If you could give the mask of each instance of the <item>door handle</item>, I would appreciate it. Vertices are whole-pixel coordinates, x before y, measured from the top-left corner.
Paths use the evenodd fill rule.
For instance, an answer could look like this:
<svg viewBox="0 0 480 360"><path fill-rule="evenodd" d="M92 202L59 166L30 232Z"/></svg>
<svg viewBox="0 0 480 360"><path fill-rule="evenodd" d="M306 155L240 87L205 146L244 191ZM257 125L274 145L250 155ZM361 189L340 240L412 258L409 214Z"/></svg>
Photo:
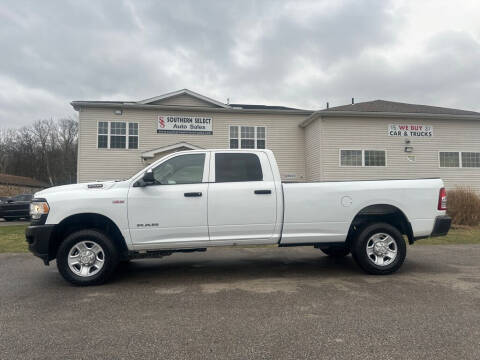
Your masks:
<svg viewBox="0 0 480 360"><path fill-rule="evenodd" d="M270 194L273 192L270 190L256 190L255 189L254 194L259 194L257 195L264 194Z"/></svg>
<svg viewBox="0 0 480 360"><path fill-rule="evenodd" d="M202 196L202 192L187 192L183 194L185 195L183 196L188 197L200 197Z"/></svg>

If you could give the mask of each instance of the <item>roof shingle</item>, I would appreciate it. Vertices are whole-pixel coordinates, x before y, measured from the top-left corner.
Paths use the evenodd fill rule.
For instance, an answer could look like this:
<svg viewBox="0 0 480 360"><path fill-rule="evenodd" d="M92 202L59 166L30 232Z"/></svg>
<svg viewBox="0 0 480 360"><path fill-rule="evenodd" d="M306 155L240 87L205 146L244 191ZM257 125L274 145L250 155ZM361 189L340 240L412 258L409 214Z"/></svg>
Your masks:
<svg viewBox="0 0 480 360"><path fill-rule="evenodd" d="M321 110L321 112L332 111L341 111L364 112L377 112L400 113L419 113L432 114L455 115L480 115L479 112L470 111L448 108L433 106L396 102L381 100L375 100L373 101L356 103L356 104L337 106Z"/></svg>
<svg viewBox="0 0 480 360"><path fill-rule="evenodd" d="M235 108L250 109L256 109L275 110L304 110L302 109L294 108L282 106L259 105L255 104L229 104L230 106Z"/></svg>

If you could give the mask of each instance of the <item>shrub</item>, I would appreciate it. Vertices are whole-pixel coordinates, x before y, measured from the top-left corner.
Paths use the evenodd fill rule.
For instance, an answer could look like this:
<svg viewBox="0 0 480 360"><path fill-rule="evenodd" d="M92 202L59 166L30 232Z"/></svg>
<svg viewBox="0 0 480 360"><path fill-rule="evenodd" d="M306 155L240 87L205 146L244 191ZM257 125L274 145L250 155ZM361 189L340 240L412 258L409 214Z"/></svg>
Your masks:
<svg viewBox="0 0 480 360"><path fill-rule="evenodd" d="M475 226L480 223L480 198L478 194L470 188L466 187L460 187L453 190L447 191L447 212L452 218L453 224Z"/></svg>

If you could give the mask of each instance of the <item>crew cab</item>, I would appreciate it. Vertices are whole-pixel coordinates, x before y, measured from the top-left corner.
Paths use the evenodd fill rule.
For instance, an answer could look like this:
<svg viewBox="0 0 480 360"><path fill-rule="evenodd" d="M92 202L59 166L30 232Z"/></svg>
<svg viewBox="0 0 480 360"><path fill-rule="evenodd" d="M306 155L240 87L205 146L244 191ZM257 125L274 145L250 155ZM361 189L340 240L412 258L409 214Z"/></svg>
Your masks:
<svg viewBox="0 0 480 360"><path fill-rule="evenodd" d="M177 252L203 251L214 246L273 244L283 247L298 246L312 246L330 256L345 256L352 253L354 259L363 270L371 274L391 274L400 268L406 256L406 238L410 244L422 238L447 234L452 220L446 214L446 193L441 179L282 183L274 154L268 150L195 150L170 154L150 165L127 180L75 184L50 188L36 193L31 205L31 224L25 231L30 250L47 264L55 258L59 272L67 280L76 285L98 284L108 280L119 262L136 258L165 256Z"/></svg>

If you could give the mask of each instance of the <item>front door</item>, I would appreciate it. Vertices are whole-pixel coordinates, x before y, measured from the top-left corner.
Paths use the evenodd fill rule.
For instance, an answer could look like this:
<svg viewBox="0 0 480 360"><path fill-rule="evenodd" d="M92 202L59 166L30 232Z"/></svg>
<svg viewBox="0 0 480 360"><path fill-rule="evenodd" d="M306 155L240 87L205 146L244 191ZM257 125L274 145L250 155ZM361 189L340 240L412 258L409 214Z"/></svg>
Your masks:
<svg viewBox="0 0 480 360"><path fill-rule="evenodd" d="M207 218L208 165L209 153L196 152L188 154L173 155L152 169L155 181L153 185L141 187L131 187L128 196L128 215L130 232L133 244L136 249L147 249L177 246L189 246L195 242L209 241Z"/></svg>

